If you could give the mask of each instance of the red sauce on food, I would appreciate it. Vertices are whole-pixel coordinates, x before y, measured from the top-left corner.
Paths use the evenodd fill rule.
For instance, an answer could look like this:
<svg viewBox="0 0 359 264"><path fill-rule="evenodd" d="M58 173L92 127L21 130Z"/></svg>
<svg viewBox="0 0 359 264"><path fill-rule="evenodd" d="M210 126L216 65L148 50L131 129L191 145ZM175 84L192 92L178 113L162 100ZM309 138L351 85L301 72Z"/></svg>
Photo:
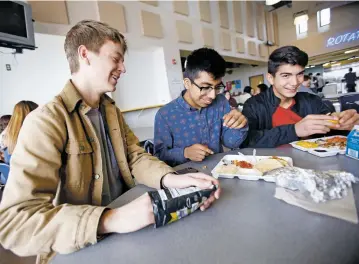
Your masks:
<svg viewBox="0 0 359 264"><path fill-rule="evenodd" d="M250 163L246 161L235 161L235 165L240 167L243 168L252 169L253 167L254 166Z"/></svg>

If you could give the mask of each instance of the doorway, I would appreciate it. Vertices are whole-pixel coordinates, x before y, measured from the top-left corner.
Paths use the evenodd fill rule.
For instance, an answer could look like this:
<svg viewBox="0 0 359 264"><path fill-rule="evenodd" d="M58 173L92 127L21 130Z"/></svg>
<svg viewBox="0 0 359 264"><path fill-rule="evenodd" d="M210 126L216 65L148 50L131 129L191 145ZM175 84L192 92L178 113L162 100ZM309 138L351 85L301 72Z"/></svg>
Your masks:
<svg viewBox="0 0 359 264"><path fill-rule="evenodd" d="M263 73L262 75L258 75L249 77L249 81L250 85L253 89L257 89L257 86L260 84L264 83L264 78Z"/></svg>

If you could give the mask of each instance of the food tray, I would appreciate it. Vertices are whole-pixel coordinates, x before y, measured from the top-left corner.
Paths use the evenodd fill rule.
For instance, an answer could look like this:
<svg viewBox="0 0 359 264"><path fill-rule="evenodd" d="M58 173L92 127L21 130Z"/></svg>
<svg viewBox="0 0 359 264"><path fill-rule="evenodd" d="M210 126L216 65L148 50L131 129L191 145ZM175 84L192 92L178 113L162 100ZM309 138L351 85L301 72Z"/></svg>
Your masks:
<svg viewBox="0 0 359 264"><path fill-rule="evenodd" d="M297 141L290 143L294 148L301 150L320 157L325 157L334 156L338 154L345 154L346 150L346 148L342 149L336 146L332 147L324 147L320 146L314 147L308 147L308 148L301 146L297 145L297 143L302 141L315 143L316 142L323 142L327 140L335 137L340 138L347 138L344 136L331 136L329 137L325 137L314 139L303 140Z"/></svg>
<svg viewBox="0 0 359 264"><path fill-rule="evenodd" d="M269 182L275 182L275 177L269 176L246 175L236 174L230 174L218 173L216 172L218 167L224 164L224 160L229 161L235 160L240 161L246 161L251 163L254 164L258 161L263 159L267 159L272 157L274 156L256 156L255 158L255 162L252 155L225 155L221 160L211 172L213 177L218 178L234 178L236 177L243 180L253 180L251 181L263 180ZM288 157L277 156L280 158L286 161L287 162L289 166L293 166L293 162L292 158Z"/></svg>

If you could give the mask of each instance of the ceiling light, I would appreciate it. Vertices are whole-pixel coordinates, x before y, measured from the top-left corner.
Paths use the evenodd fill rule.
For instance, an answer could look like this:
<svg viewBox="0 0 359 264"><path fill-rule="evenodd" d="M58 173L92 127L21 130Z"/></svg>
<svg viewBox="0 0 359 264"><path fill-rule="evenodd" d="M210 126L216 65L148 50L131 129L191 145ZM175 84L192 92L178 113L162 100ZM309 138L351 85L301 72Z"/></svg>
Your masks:
<svg viewBox="0 0 359 264"><path fill-rule="evenodd" d="M333 67L342 65L340 64L342 63L337 63L335 64L330 65Z"/></svg>
<svg viewBox="0 0 359 264"><path fill-rule="evenodd" d="M336 61L330 61L330 63L333 63L331 64L338 62Z"/></svg>
<svg viewBox="0 0 359 264"><path fill-rule="evenodd" d="M272 5L276 4L280 2L280 0L266 0L266 5Z"/></svg>
<svg viewBox="0 0 359 264"><path fill-rule="evenodd" d="M352 50L348 50L343 53L347 54L359 51L359 49L354 49Z"/></svg>
<svg viewBox="0 0 359 264"><path fill-rule="evenodd" d="M330 64L331 63L327 63L323 64L323 66L329 66Z"/></svg>
<svg viewBox="0 0 359 264"><path fill-rule="evenodd" d="M350 57L352 58L348 58L348 60L352 60L356 58L354 57Z"/></svg>
<svg viewBox="0 0 359 264"><path fill-rule="evenodd" d="M314 68L315 66L316 65L312 65L311 67L310 65L310 68Z"/></svg>

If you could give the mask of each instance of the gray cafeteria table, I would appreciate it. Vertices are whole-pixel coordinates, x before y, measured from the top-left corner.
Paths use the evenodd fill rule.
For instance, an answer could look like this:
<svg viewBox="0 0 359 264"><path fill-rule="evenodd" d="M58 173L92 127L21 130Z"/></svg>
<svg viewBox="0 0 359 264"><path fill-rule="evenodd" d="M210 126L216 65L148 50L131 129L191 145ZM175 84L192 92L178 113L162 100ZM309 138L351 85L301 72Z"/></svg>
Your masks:
<svg viewBox="0 0 359 264"><path fill-rule="evenodd" d="M242 263L261 264L265 263L282 264L294 263L333 264L349 264L359 263L359 226L342 220L309 212L298 207L292 206L274 198L275 184L262 181L247 181L235 179L221 179L222 196L211 208L204 212L197 212L179 221L158 229L151 227L146 228L131 234L113 234L97 244L68 255L58 255L53 262L71 264L84 263L88 264L97 263L121 263L180 264ZM326 170L331 169L345 170L354 173L359 177L359 161L341 155L333 157L321 158L286 146L278 149L257 149L257 155L267 155L288 156L293 158L294 165L305 168ZM233 151L209 156L204 162L198 163L190 162L177 168L182 168L191 166L202 170L203 166L208 166L203 170L209 174L212 169L225 154L237 153ZM137 186L126 193L115 201L112 206L117 207L125 204L139 196L149 189L143 186ZM359 183L354 188L356 206L359 207ZM252 154L252 149L241 149L242 154Z"/></svg>

